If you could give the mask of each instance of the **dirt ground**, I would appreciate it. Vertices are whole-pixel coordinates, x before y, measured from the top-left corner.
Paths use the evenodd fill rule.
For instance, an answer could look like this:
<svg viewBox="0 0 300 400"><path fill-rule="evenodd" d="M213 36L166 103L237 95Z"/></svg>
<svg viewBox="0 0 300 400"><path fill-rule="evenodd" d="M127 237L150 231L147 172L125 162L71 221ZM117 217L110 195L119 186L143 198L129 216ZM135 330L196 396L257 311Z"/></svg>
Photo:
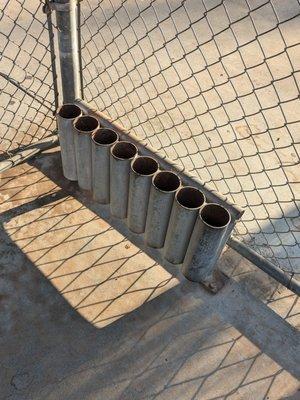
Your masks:
<svg viewBox="0 0 300 400"><path fill-rule="evenodd" d="M61 174L59 149L55 148L39 156L34 160L7 171L1 178L0 284L1 302L0 325L0 399L11 400L158 400L269 399L299 399L300 351L300 299L231 250L227 248L219 263L219 267L228 277L225 287L216 295L209 294L202 286L183 279L178 268L164 263L159 252L146 249L141 238L130 233L125 225L109 217L107 208L95 204L88 195L79 191L76 185L64 179Z"/></svg>

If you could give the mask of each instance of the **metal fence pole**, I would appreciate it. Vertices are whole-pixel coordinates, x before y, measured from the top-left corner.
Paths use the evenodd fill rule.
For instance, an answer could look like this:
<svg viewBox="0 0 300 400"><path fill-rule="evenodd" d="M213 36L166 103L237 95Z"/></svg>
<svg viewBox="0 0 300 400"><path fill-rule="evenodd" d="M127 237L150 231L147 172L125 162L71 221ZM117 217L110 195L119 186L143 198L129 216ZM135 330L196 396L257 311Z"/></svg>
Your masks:
<svg viewBox="0 0 300 400"><path fill-rule="evenodd" d="M299 296L300 296L300 282L293 274L291 275L269 261L265 258L237 239L232 237L228 241L228 245L259 268L284 286L286 287Z"/></svg>
<svg viewBox="0 0 300 400"><path fill-rule="evenodd" d="M58 42L60 65L60 70L62 90L63 99L63 103L70 103L80 96L80 69L78 45L77 24L77 0L57 0L50 5L56 12L57 32L58 38Z"/></svg>

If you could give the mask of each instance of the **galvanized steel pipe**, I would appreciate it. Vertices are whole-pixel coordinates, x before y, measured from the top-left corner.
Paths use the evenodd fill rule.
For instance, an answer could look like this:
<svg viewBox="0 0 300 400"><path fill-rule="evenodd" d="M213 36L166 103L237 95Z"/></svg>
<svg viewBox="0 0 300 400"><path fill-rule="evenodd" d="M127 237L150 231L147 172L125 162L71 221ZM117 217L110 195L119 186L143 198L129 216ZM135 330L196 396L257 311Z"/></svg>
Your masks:
<svg viewBox="0 0 300 400"><path fill-rule="evenodd" d="M74 102L73 101L80 96L80 74L79 51L77 32L77 15L78 11L77 6L77 0L56 0L50 3L51 8L56 9L56 19L58 42L60 65L60 70L62 90L63 99L64 103Z"/></svg>
<svg viewBox="0 0 300 400"><path fill-rule="evenodd" d="M56 114L59 139L61 151L63 174L66 178L72 181L77 181L77 175L76 160L74 138L74 130L73 126L74 120L78 117L82 115L82 111L77 105L73 104L63 104L58 110Z"/></svg>
<svg viewBox="0 0 300 400"><path fill-rule="evenodd" d="M148 208L145 233L146 242L150 247L159 248L163 247L168 226L171 211L175 194L181 183L180 178L174 173L170 171L161 171L156 173L152 180Z"/></svg>
<svg viewBox="0 0 300 400"><path fill-rule="evenodd" d="M200 208L205 203L205 197L201 191L193 187L183 187L178 190L175 197L170 218L170 220L166 236L164 256L168 261L174 264L179 264L183 262L189 242Z"/></svg>
<svg viewBox="0 0 300 400"><path fill-rule="evenodd" d="M145 230L149 197L151 186L152 178L158 170L159 166L157 161L150 157L140 156L131 162L130 178L128 208L128 225L131 231L138 233L143 233Z"/></svg>
<svg viewBox="0 0 300 400"><path fill-rule="evenodd" d="M228 240L228 245L240 254L254 264L263 271L280 283L299 296L300 296L300 282L294 274L289 273L281 269L277 266L273 264L268 260L237 239L233 237Z"/></svg>
<svg viewBox="0 0 300 400"><path fill-rule="evenodd" d="M217 204L206 204L201 209L197 218L184 261L182 267L182 271L185 277L192 281L203 283L208 286L213 282L213 274L217 261L222 249L224 236L231 219L229 212L223 207Z"/></svg>
<svg viewBox="0 0 300 400"><path fill-rule="evenodd" d="M76 160L78 183L79 187L84 190L92 190L92 169L91 140L91 136L96 129L100 127L97 119L91 116L81 116L76 118L73 125L74 127L74 139L75 144Z"/></svg>
<svg viewBox="0 0 300 400"><path fill-rule="evenodd" d="M138 152L137 146L129 142L124 141L122 142L116 142L110 151L110 210L112 215L121 219L125 219L127 215L128 195L129 187L130 165L132 161L136 156Z"/></svg>
<svg viewBox="0 0 300 400"><path fill-rule="evenodd" d="M118 141L119 137L117 133L112 130L108 129L98 128L92 135L92 186L93 196L94 200L100 203L105 204L109 203L110 199L110 150L113 145Z"/></svg>

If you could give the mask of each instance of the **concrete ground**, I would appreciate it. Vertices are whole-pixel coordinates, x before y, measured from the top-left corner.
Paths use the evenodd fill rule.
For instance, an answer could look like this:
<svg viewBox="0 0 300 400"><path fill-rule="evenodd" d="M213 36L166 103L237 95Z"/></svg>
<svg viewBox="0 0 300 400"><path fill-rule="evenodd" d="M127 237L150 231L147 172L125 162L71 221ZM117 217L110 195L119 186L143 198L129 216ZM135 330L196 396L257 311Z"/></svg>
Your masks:
<svg viewBox="0 0 300 400"><path fill-rule="evenodd" d="M62 177L59 152L57 148L4 173L1 180L1 196L0 299L1 303L0 324L0 399L13 400L103 400L156 400L269 399L299 399L300 351L300 303L298 298L230 249L225 251L219 263L220 269L228 275L226 286L216 295L212 295L197 284L184 280L178 268L164 263L159 253L145 248L141 238L129 232L124 224L109 218L107 209L92 202L88 195L78 191L76 184L68 182Z"/></svg>

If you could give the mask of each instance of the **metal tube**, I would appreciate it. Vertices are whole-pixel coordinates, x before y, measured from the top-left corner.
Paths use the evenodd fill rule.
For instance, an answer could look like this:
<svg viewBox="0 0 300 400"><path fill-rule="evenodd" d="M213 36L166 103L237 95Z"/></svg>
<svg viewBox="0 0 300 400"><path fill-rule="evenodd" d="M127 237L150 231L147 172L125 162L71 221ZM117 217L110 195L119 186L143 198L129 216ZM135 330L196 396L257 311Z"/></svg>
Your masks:
<svg viewBox="0 0 300 400"><path fill-rule="evenodd" d="M51 7L48 0L45 0L44 3L43 7L43 11L46 15L47 21L47 26L49 41L49 46L51 62L51 67L52 81L54 97L54 102L55 110L59 109L58 108L59 94L57 78L56 57L55 41L55 37L53 29L54 27L52 16Z"/></svg>
<svg viewBox="0 0 300 400"><path fill-rule="evenodd" d="M75 149L73 129L73 123L76 118L82 115L81 109L77 106L73 104L64 104L59 108L56 116L61 152L63 175L68 179L72 181L77 181L76 159L75 154Z"/></svg>
<svg viewBox="0 0 300 400"><path fill-rule="evenodd" d="M181 183L180 178L174 173L170 171L161 171L156 173L152 180L152 182L149 199L147 218L146 223L145 236L146 242L150 247L159 248L163 247L168 226L170 215L175 194Z"/></svg>
<svg viewBox="0 0 300 400"><path fill-rule="evenodd" d="M169 225L166 236L164 257L170 262L174 264L178 264L182 263L186 253L189 242L200 208L205 203L205 195L197 189L193 187L183 187L177 191L172 208Z"/></svg>
<svg viewBox="0 0 300 400"><path fill-rule="evenodd" d="M111 214L116 217L122 219L127 217L127 213L130 167L131 161L136 157L138 150L136 146L132 143L123 141L124 142L118 142L110 149L110 206Z"/></svg>
<svg viewBox="0 0 300 400"><path fill-rule="evenodd" d="M183 264L182 271L185 277L191 281L200 282L208 286L213 285L214 279L214 269L219 256L222 249L220 249L223 243L223 238L226 232L231 219L229 212L223 207L217 204L206 204L201 209L197 218ZM215 288L211 287L212 291Z"/></svg>
<svg viewBox="0 0 300 400"><path fill-rule="evenodd" d="M182 167L177 165L175 162L169 159L163 154L151 147L148 142L141 140L131 132L127 130L121 125L115 122L105 114L95 109L88 103L83 100L78 98L75 102L85 113L95 116L100 122L101 126L115 130L119 135L121 140L128 140L138 146L142 155L155 157L159 162L161 169L167 170L171 170L181 178L183 184L189 186L193 186L197 188L202 192L203 192L208 202L213 203L217 203L224 206L230 212L232 219L236 221L240 219L245 210L237 205L231 202L229 198L221 194L208 184L201 181L198 177L194 176Z"/></svg>
<svg viewBox="0 0 300 400"><path fill-rule="evenodd" d="M93 196L94 200L100 203L105 204L109 203L110 199L110 150L113 145L118 141L119 137L117 133L112 130L100 128L92 134L92 186Z"/></svg>
<svg viewBox="0 0 300 400"><path fill-rule="evenodd" d="M128 208L128 225L130 230L136 233L143 233L145 230L149 197L151 186L152 178L158 170L159 166L156 160L150 157L137 157L131 164L129 189Z"/></svg>
<svg viewBox="0 0 300 400"><path fill-rule="evenodd" d="M80 77L78 44L77 29L77 0L55 0L55 2L51 3L56 11L56 19L58 42L60 64L61 84L62 86L63 102L68 103L72 102L80 96Z"/></svg>
<svg viewBox="0 0 300 400"><path fill-rule="evenodd" d="M272 277L293 292L299 296L300 296L300 281L296 279L293 275L286 272L281 269L277 266L272 263L250 248L240 241L235 238L229 238L228 245L244 257L254 264L260 269Z"/></svg>
<svg viewBox="0 0 300 400"><path fill-rule="evenodd" d="M81 116L76 118L73 124L76 159L76 163L78 182L79 187L84 190L92 190L92 166L91 143L91 135L99 126L97 119L91 116Z"/></svg>

